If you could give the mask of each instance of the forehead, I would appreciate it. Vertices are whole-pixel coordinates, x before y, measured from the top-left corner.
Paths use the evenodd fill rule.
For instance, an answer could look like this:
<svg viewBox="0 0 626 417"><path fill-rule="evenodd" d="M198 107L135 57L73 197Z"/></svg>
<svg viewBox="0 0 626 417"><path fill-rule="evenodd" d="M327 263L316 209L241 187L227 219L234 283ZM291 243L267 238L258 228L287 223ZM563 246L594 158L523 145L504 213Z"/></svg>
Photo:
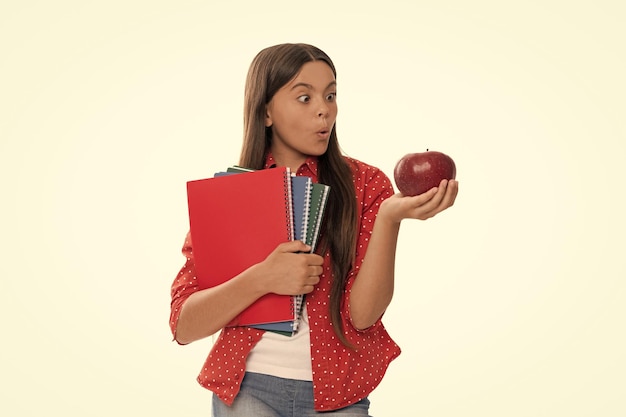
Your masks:
<svg viewBox="0 0 626 417"><path fill-rule="evenodd" d="M335 79L335 77L331 68L328 64L323 61L312 61L304 64L298 73L285 87L291 88L297 85L304 84L308 87L318 88L323 89L328 87Z"/></svg>

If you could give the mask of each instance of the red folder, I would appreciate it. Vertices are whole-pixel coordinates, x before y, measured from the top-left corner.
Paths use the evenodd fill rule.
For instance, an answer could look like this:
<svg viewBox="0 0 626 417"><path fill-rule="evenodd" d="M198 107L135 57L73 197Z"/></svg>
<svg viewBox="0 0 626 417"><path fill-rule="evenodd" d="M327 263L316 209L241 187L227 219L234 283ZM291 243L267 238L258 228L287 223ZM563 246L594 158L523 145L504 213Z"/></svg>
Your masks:
<svg viewBox="0 0 626 417"><path fill-rule="evenodd" d="M251 266L264 260L279 244L293 240L293 217L291 205L290 173L288 168L279 167L270 169L191 181L187 182L187 191L190 226L197 277L201 289L216 286L234 277ZM258 324L294 320L296 315L293 297L270 293L260 298L231 322L229 326Z"/></svg>

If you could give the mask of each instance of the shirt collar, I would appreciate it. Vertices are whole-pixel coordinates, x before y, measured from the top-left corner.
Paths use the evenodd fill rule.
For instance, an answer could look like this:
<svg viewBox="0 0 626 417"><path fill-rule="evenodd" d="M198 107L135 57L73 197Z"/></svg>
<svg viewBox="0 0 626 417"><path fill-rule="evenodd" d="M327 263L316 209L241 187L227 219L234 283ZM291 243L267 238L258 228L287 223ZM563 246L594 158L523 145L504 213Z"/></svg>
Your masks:
<svg viewBox="0 0 626 417"><path fill-rule="evenodd" d="M303 175L310 176L317 179L318 173L318 158L314 156L309 156L301 166L300 166L295 174L299 175ZM270 150L266 156L265 164L263 169L273 168L277 166L277 164Z"/></svg>

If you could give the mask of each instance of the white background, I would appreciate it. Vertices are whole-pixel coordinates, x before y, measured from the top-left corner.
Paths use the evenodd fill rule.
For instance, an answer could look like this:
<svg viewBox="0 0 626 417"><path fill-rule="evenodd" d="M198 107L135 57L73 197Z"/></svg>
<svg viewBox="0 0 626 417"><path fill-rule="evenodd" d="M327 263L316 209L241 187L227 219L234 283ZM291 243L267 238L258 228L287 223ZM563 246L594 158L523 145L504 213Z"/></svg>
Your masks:
<svg viewBox="0 0 626 417"><path fill-rule="evenodd" d="M460 193L455 207L428 222L406 222L402 227L397 262L397 293L384 321L403 351L371 398L373 415L448 416L626 416L625 241L623 165L626 154L625 7L622 1L325 1L310 2L108 1L30 1L0 4L0 255L2 337L0 414L10 416L209 415L210 395L194 381L211 344L209 339L182 348L172 342L168 326L170 284L184 260L180 251L187 228L185 180L202 178L237 161L240 147L244 77L252 57L263 47L282 42L310 42L327 51L338 68L339 104L338 134L345 153L381 168L392 178L394 163L405 153L434 149L450 154L457 164Z"/></svg>

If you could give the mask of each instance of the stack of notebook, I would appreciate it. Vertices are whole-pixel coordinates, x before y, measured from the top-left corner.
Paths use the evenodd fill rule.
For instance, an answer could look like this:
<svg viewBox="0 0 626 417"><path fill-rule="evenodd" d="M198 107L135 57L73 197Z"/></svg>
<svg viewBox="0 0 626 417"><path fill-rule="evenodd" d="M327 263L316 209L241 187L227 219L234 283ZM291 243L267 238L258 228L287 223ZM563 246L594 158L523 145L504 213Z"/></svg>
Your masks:
<svg viewBox="0 0 626 417"><path fill-rule="evenodd" d="M251 266L264 260L279 244L292 240L301 240L315 250L329 191L329 186L312 182L311 178L293 175L287 166L258 171L232 166L225 171L216 173L215 177L187 182L187 189L190 226L197 277L200 288L209 288L220 284L237 275ZM248 326L292 336L297 330L303 306L303 295L289 296L270 293L259 299L236 317L228 326Z"/></svg>

